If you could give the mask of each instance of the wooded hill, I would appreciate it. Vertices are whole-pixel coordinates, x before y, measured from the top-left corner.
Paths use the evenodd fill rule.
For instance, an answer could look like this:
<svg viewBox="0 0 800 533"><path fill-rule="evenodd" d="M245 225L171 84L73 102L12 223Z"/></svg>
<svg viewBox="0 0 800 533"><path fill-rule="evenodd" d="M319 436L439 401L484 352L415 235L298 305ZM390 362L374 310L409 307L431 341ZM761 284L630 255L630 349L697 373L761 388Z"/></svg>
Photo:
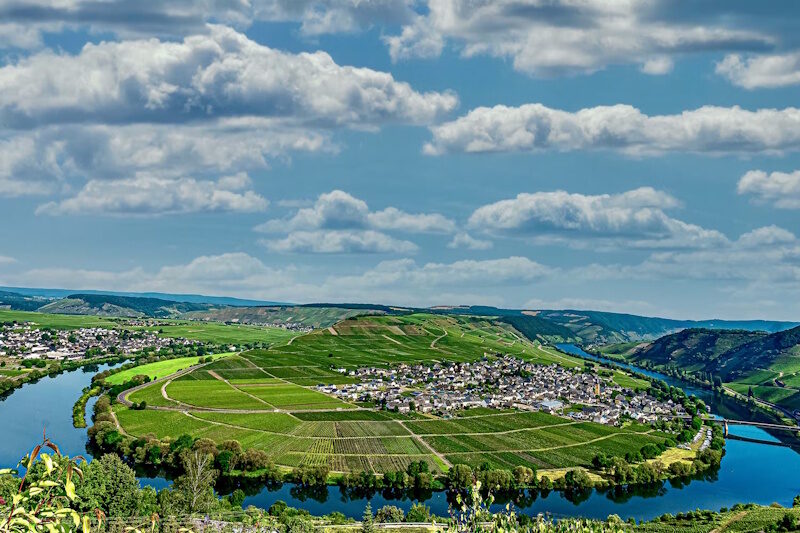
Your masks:
<svg viewBox="0 0 800 533"><path fill-rule="evenodd" d="M704 377L710 376L717 377L741 394L752 394L764 400L792 410L800 409L800 326L792 329L772 333L735 330L687 329L629 349L625 351L616 350L617 357L622 357L629 362L658 369L676 369ZM608 347L600 350L614 356L615 347Z"/></svg>

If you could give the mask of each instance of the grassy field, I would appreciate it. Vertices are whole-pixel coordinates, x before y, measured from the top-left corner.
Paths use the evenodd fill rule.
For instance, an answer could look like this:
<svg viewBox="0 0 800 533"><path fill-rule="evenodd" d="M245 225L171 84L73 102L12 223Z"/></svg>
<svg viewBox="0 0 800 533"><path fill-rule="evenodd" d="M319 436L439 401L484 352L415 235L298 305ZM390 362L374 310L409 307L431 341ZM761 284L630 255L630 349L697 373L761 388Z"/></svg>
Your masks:
<svg viewBox="0 0 800 533"><path fill-rule="evenodd" d="M138 366L133 368L122 371L109 377L106 382L112 385L122 384L137 375L144 375L149 376L151 380L167 376L194 365L198 363L200 357L194 356L165 360ZM211 356L216 359L232 355L232 352L228 352Z"/></svg>
<svg viewBox="0 0 800 533"><path fill-rule="evenodd" d="M184 338L220 344L231 343L235 344L259 342L272 343L278 343L287 342L299 333L279 328L271 327L240 325L231 325L209 322L182 322L176 325L174 320L158 327L160 334L167 337L178 338Z"/></svg>
<svg viewBox="0 0 800 533"><path fill-rule="evenodd" d="M613 381L622 387L629 388L635 390L645 390L649 388L650 384L648 381L638 378L636 378L630 375L620 371L614 371Z"/></svg>
<svg viewBox="0 0 800 533"><path fill-rule="evenodd" d="M14 321L21 322L32 322L41 327L47 327L57 329L73 329L95 327L113 328L118 326L114 320L107 318L94 316L50 314L11 310L0 310L0 322Z"/></svg>
<svg viewBox="0 0 800 533"><path fill-rule="evenodd" d="M337 370L404 362L471 361L489 355L510 353L533 362L580 368L584 362L523 339L512 327L483 318L417 314L405 316L378 316L354 318L267 349L253 350L223 358L163 385L167 398L162 397L160 383L131 394L130 400L176 407L187 412L133 411L117 406L118 420L128 434L175 438L185 433L218 441L237 439L245 448L252 447L266 451L276 464L287 467L324 464L334 471L387 471L405 468L411 461L426 461L434 473L447 469L450 464L490 465L507 469L521 464L553 469L589 465L593 456L600 452L623 454L653 442L662 442L666 436L638 424L620 428L585 422L581 423L543 413L475 409L450 419L367 410L314 390L315 384L353 382ZM636 387L640 381L620 373L616 378Z"/></svg>
<svg viewBox="0 0 800 533"><path fill-rule="evenodd" d="M125 320L87 315L68 315L6 310L0 310L0 321L34 322L37 326L58 329L73 329L91 327L118 328L134 330L143 330L159 331L162 336L173 338L183 338L220 344L237 344L259 342L272 344L288 342L292 337L296 337L299 333L275 327L240 325L229 325L213 322L164 320L156 322L158 327L133 327L123 326Z"/></svg>

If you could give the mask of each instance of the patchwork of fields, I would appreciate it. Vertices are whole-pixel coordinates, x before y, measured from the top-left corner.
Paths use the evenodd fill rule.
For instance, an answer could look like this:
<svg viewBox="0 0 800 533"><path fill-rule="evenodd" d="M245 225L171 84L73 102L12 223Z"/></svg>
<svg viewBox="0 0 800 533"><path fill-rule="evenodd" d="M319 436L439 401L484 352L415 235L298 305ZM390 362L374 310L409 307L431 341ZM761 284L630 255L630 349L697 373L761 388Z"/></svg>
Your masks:
<svg viewBox="0 0 800 533"><path fill-rule="evenodd" d="M666 436L641 425L618 428L589 423L577 423L542 413L502 413L446 420L414 420L401 415L381 420L382 413L366 410L316 412L308 419L301 413L270 412L240 413L205 411L137 411L117 408L117 418L127 433L137 436L152 435L158 438L175 437L185 434L216 441L237 440L246 448L255 448L267 452L276 464L289 467L324 464L334 471L367 471L382 472L403 469L412 461L426 461L433 472L442 472L451 464L464 463L476 467L487 462L495 468L511 468L518 465L534 465L541 469L590 465L592 457L600 452L619 454L638 449L648 443L662 442Z"/></svg>
<svg viewBox="0 0 800 533"><path fill-rule="evenodd" d="M349 383L355 381L337 370L405 362L462 361L477 360L486 354L507 353L538 363L582 367L582 361L533 344L508 327L484 319L426 315L362 317L343 321L332 327L296 338L289 344L227 356L170 381L153 384L130 394L128 400L162 409L130 410L118 405L115 412L123 431L134 436L176 437L185 434L217 441L238 440L244 447L265 450L276 464L289 467L324 464L334 471L365 471L383 472L403 469L412 461L426 461L433 472L443 472L452 464L463 463L477 466L487 463L498 469L531 464L541 469L587 466L598 452L621 454L667 438L645 426L631 425L621 428L571 420L543 413L479 409L462 413L461 417L446 419L414 413L407 415L376 410L343 401L313 389L319 383Z"/></svg>

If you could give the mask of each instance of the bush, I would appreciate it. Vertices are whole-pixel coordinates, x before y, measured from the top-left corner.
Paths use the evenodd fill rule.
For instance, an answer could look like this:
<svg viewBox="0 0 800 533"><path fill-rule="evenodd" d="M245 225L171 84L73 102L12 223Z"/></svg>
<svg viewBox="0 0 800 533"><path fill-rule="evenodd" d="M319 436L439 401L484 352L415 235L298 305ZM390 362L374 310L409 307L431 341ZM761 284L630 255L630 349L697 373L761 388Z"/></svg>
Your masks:
<svg viewBox="0 0 800 533"><path fill-rule="evenodd" d="M405 518L403 510L395 506L387 505L379 509L376 514L376 521L380 523L396 523L403 522L404 518Z"/></svg>
<svg viewBox="0 0 800 533"><path fill-rule="evenodd" d="M269 468L272 464L268 454L263 451L252 448L249 448L241 455L238 461L242 470L249 471L255 471Z"/></svg>
<svg viewBox="0 0 800 533"><path fill-rule="evenodd" d="M429 522L431 517L430 508L422 503L415 503L409 510L405 518L405 522L414 523Z"/></svg>
<svg viewBox="0 0 800 533"><path fill-rule="evenodd" d="M577 489L584 488L588 488L593 486L593 482L589 476L584 470L578 469L572 469L567 472L564 478L564 482L567 488L573 488Z"/></svg>
<svg viewBox="0 0 800 533"><path fill-rule="evenodd" d="M451 489L461 489L470 487L474 481L474 477L472 469L468 465L462 464L456 464L448 471L448 484Z"/></svg>

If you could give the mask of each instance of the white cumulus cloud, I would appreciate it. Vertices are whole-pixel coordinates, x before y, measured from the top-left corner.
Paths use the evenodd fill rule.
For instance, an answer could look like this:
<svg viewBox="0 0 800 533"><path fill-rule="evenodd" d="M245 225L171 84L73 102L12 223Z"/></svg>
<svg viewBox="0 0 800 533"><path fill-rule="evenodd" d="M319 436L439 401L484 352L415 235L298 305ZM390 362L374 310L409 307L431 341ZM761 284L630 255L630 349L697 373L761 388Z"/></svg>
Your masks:
<svg viewBox="0 0 800 533"><path fill-rule="evenodd" d="M773 172L769 173L759 170L748 171L748 172L740 178L737 187L738 194L752 195L758 202L771 204L775 207L783 209L800 209L800 171L786 172Z"/></svg>
<svg viewBox="0 0 800 533"><path fill-rule="evenodd" d="M653 155L668 152L687 152L712 154L771 153L800 151L800 108L746 110L739 107L707 106L673 115L646 115L636 108L628 105L600 106L571 112L547 107L541 104L526 104L518 107L498 106L476 108L458 119L431 127L434 139L423 148L426 154L541 151L545 150L564 151L604 149L639 155Z"/></svg>
<svg viewBox="0 0 800 533"><path fill-rule="evenodd" d="M487 250L493 247L492 241L482 239L478 239L465 232L461 232L456 234L447 246L454 249L461 248L472 250Z"/></svg>
<svg viewBox="0 0 800 533"><path fill-rule="evenodd" d="M429 57L441 54L444 42L452 42L466 58L481 55L511 59L516 70L529 74L544 76L594 72L614 64L639 64L644 73L662 75L671 69L673 57L716 50L740 51L761 50L774 45L775 39L770 30L763 27L757 17L748 17L744 24L731 24L739 16L738 9L719 1L714 9L718 17L712 20L697 13L687 12L664 0L609 1L605 0L428 0L426 13L403 27L400 34L386 38L392 58L396 60L411 57Z"/></svg>
<svg viewBox="0 0 800 533"><path fill-rule="evenodd" d="M418 93L408 83L395 81L391 74L366 68L339 66L326 52L292 54L264 46L225 26L211 25L207 33L189 36L178 42L153 39L86 44L76 56L45 51L0 67L0 118L7 127L23 128L54 123L183 121L231 116L287 117L298 123L368 127L390 122L421 124L429 123L455 107L458 99L451 93Z"/></svg>
<svg viewBox="0 0 800 533"><path fill-rule="evenodd" d="M716 73L726 78L734 84L750 90L764 88L775 88L796 85L800 84L800 52L792 52L787 54L763 55L744 57L738 54L727 55L723 60L716 65Z"/></svg>
<svg viewBox="0 0 800 533"><path fill-rule="evenodd" d="M501 235L526 238L546 242L554 241L583 246L589 240L617 247L656 248L698 248L718 246L728 241L719 231L706 229L671 217L664 211L677 207L679 202L669 194L648 187L644 187L618 194L589 195L570 193L563 191L522 193L511 199L500 201L480 207L469 217L469 227L475 230Z"/></svg>
<svg viewBox="0 0 800 533"><path fill-rule="evenodd" d="M59 201L40 205L36 214L61 215L103 214L108 215L138 215L149 216L203 212L256 212L265 210L269 202L253 190L244 190L252 185L250 178L244 173L223 177L216 181L187 178L174 179L151 175L140 175L127 179L101 181L97 180L88 181L75 196Z"/></svg>
<svg viewBox="0 0 800 533"><path fill-rule="evenodd" d="M265 239L260 242L271 251L286 253L344 253L348 254L371 253L392 253L405 254L417 252L418 247L410 241L397 239L378 231L368 230L363 231L341 230L319 230L317 231L293 231L283 238L277 239Z"/></svg>
<svg viewBox="0 0 800 533"><path fill-rule="evenodd" d="M366 202L338 189L320 195L312 206L300 208L289 219L274 219L255 227L258 232L286 232L298 230L309 230L326 229L330 230L347 229L352 230L356 229L393 230L414 233L449 233L455 230L455 223L441 214L435 213L408 213L395 207L389 207L376 211L371 211Z"/></svg>

